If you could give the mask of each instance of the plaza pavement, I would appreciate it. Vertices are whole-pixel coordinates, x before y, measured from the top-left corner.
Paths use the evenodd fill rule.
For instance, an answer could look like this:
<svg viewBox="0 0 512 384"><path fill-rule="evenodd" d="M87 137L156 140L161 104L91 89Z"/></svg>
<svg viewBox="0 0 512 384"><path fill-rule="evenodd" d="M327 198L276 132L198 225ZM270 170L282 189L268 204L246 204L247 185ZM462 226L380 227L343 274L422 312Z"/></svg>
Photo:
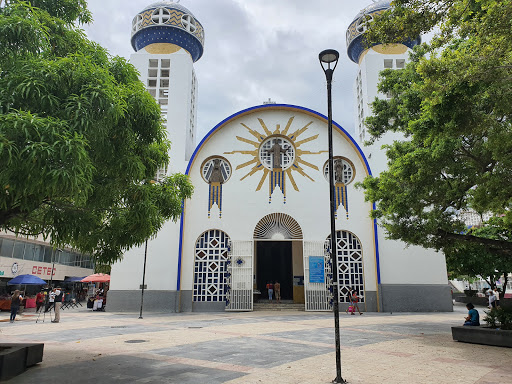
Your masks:
<svg viewBox="0 0 512 384"><path fill-rule="evenodd" d="M35 323L36 315L29 312L19 316L14 325L8 322L9 312L0 312L0 342L45 342L43 362L6 383L70 383L74 384L89 383L231 383L330 383L335 377L334 323L332 313L306 312L195 313L167 314L145 313L143 319L138 319L139 313L93 312L84 308L61 311L61 323L51 323L47 314L44 322ZM394 383L501 384L512 383L512 349L459 343L452 340L450 326L461 324L467 310L457 303L453 313L366 313L361 316L340 314L342 377L350 383ZM478 308L482 316L484 308Z"/></svg>

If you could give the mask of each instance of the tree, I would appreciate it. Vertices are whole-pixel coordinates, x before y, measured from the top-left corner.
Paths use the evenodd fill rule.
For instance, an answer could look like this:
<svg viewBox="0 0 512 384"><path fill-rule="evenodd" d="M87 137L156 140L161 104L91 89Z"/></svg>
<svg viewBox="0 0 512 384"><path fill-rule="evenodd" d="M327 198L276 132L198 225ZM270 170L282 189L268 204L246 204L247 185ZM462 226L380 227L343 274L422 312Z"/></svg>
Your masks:
<svg viewBox="0 0 512 384"><path fill-rule="evenodd" d="M483 278L493 289L496 285L495 282L503 277L502 286L505 294L508 280L508 275L512 270L512 258L497 255L484 246L467 242L461 244L459 249L452 249L446 255L447 266L449 275L456 277ZM505 229L501 217L490 218L488 223L484 226L470 229L474 236L492 239L512 240L512 231Z"/></svg>
<svg viewBox="0 0 512 384"><path fill-rule="evenodd" d="M387 230L390 238L403 240L408 243L444 250L448 254L472 245L500 257L512 258L512 243L510 238L487 237L476 231L469 232L459 216L460 211L469 210L501 217L502 230L512 230L512 125L512 32L510 28L512 17L512 2L491 0L395 0L391 9L370 23L364 39L368 42L396 43L429 31L435 34L431 41L416 48L407 67L399 71L386 70L381 74L380 92L392 94L392 98L387 100L375 100L372 105L374 116L367 118L366 124L374 142L387 132L402 132L406 140L395 142L387 147L389 168L378 177L366 179L363 184L367 200L376 202L377 208L373 214Z"/></svg>
<svg viewBox="0 0 512 384"><path fill-rule="evenodd" d="M44 235L54 246L69 245L94 255L99 262L107 264L117 259L131 246L143 244L146 239L156 234L166 220L180 218L182 200L191 196L193 188L185 175L176 174L156 184L153 180L158 168L167 165L169 146L161 120L159 107L138 79L136 70L122 58L110 56L103 48L88 40L74 24L91 22L91 17L84 0L34 0L30 3L12 0L0 7L0 165L0 229L12 231L21 235Z"/></svg>

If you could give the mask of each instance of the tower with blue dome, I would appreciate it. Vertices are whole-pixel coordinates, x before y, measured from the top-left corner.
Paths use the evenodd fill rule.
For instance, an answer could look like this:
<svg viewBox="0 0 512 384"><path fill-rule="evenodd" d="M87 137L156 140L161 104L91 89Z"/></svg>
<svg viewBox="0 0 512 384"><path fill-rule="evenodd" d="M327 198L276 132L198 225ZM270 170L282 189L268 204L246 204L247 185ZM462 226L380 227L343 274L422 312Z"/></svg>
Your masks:
<svg viewBox="0 0 512 384"><path fill-rule="evenodd" d="M169 169L160 171L158 177L162 177L165 173L184 172L186 165L195 147L196 135L196 119L197 81L194 70L193 64L202 57L204 48L204 28L196 17L185 7L178 2L170 1L160 1L149 5L140 11L134 18L132 22L131 45L136 52L131 56L130 61L140 72L140 78L146 86L149 93L159 102L162 112L162 118L167 124L167 135L173 145L170 154L171 159Z"/></svg>
<svg viewBox="0 0 512 384"><path fill-rule="evenodd" d="M355 138L365 154L374 176L378 176L382 171L386 170L388 161L383 145L390 145L396 140L406 140L402 133L387 132L371 145L364 145L370 138L364 123L365 119L372 114L371 104L376 98L383 99L390 97L379 92L377 88L380 80L379 75L384 69L399 70L405 68L412 48L421 43L420 37L395 44L375 44L368 46L362 38L366 28L367 22L380 15L392 7L392 0L376 1L359 12L350 24L346 31L347 54L351 61L358 65L358 72L353 89L355 105ZM380 230L377 237L380 260L381 279L379 287L382 299L382 306L392 311L398 311L413 307L434 308L439 305L449 309L451 300L448 290L445 257L442 253L416 246L407 247L404 243L386 238L386 231Z"/></svg>
<svg viewBox="0 0 512 384"><path fill-rule="evenodd" d="M360 68L354 86L355 102L355 138L361 146L370 138L363 121L371 114L370 105L375 98L386 98L387 96L378 92L377 88L381 71L388 68L398 70L404 68L409 58L409 51L421 42L420 37L397 44L374 44L369 47L365 44L363 37L367 23L390 8L392 2L388 0L382 0L373 3L360 11L349 25L346 34L347 56ZM368 155L372 171L379 173L385 168L387 163L385 154L381 149L382 145L392 141L395 137L390 135L370 146L366 146L365 151Z"/></svg>

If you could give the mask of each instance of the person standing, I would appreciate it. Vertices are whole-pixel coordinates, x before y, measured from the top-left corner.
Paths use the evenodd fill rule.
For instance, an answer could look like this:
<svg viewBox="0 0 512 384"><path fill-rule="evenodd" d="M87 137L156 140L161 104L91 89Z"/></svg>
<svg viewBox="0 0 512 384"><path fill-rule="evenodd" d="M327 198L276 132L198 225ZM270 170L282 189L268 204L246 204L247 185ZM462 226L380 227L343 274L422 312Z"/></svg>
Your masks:
<svg viewBox="0 0 512 384"><path fill-rule="evenodd" d="M37 293L36 298L36 313L39 312L44 303L44 295L43 291L41 291Z"/></svg>
<svg viewBox="0 0 512 384"><path fill-rule="evenodd" d="M273 282L268 282L266 286L268 293L268 298L271 303L272 301L273 293L273 289L274 287L272 283Z"/></svg>
<svg viewBox="0 0 512 384"><path fill-rule="evenodd" d="M14 323L16 315L22 302L23 298L20 291L16 289L11 297L11 308L10 323Z"/></svg>
<svg viewBox="0 0 512 384"><path fill-rule="evenodd" d="M274 292L277 303L280 303L281 298L280 285L280 284L277 280L274 284Z"/></svg>
<svg viewBox="0 0 512 384"><path fill-rule="evenodd" d="M491 310L495 308L496 304L496 297L492 289L489 289L487 292L489 296L489 307Z"/></svg>
<svg viewBox="0 0 512 384"><path fill-rule="evenodd" d="M496 286L494 289L495 303L495 307L498 308L500 307L500 292L498 288Z"/></svg>
<svg viewBox="0 0 512 384"><path fill-rule="evenodd" d="M59 323L60 321L60 310L62 303L63 296L63 292L59 286L55 290L54 308L55 316L53 321L51 322L55 323Z"/></svg>

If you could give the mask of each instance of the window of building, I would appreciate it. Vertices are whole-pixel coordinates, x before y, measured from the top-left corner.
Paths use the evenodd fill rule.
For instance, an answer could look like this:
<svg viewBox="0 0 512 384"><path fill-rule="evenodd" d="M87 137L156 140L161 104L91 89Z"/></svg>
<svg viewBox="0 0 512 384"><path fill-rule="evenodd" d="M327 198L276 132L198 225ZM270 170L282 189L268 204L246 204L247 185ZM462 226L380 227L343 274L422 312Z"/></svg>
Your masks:
<svg viewBox="0 0 512 384"><path fill-rule="evenodd" d="M2 239L0 250L0 256L11 258L12 256L14 245L14 241L9 239Z"/></svg>
<svg viewBox="0 0 512 384"><path fill-rule="evenodd" d="M389 69L393 68L393 60L391 59L384 59L384 68Z"/></svg>
<svg viewBox="0 0 512 384"><path fill-rule="evenodd" d="M186 14L182 16L181 22L185 30L186 30L191 33L194 33L196 30L197 29L195 20L194 19L191 15Z"/></svg>
<svg viewBox="0 0 512 384"><path fill-rule="evenodd" d="M159 8L154 10L152 14L151 19L154 24L163 24L167 22L170 18L170 11L164 8Z"/></svg>
<svg viewBox="0 0 512 384"><path fill-rule="evenodd" d="M405 59L397 59L396 62L396 68L401 69L405 68Z"/></svg>

